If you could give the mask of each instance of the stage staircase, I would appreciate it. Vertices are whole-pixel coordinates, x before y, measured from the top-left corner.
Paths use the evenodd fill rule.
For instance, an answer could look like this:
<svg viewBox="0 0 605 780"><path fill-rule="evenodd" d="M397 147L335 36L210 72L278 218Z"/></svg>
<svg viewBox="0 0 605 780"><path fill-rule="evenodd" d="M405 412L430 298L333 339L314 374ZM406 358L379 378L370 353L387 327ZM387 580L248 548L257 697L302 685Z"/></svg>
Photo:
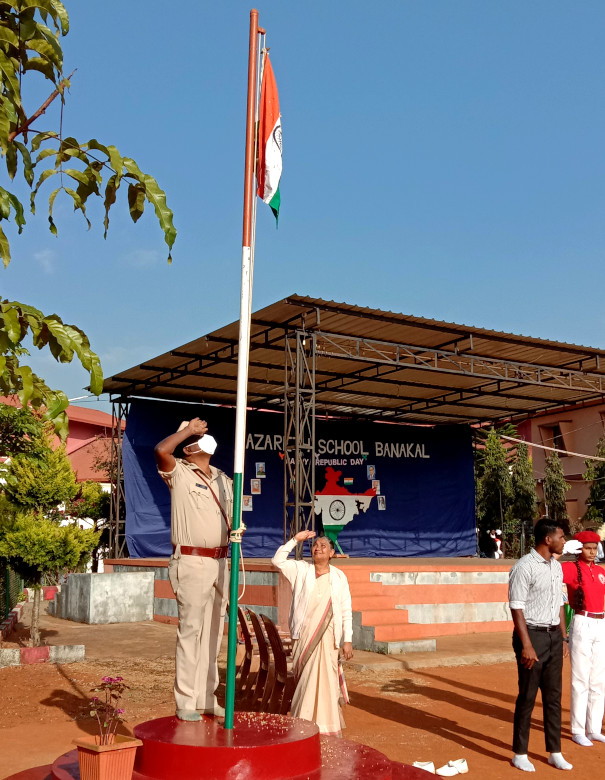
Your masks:
<svg viewBox="0 0 605 780"><path fill-rule="evenodd" d="M436 650L436 639L441 636L513 630L507 595L508 572L514 561L496 561L477 559L416 559L401 564L401 559L360 559L353 561L339 560L337 564L347 575L352 593L354 648L384 653L424 652Z"/></svg>

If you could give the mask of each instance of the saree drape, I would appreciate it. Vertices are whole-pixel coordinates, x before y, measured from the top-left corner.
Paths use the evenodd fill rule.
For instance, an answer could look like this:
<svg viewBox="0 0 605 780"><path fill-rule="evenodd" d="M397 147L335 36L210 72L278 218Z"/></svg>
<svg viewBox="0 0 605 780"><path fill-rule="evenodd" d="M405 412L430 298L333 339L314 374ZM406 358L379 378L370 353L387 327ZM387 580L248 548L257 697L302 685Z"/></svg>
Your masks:
<svg viewBox="0 0 605 780"><path fill-rule="evenodd" d="M349 702L339 659L339 648L335 647L334 629L329 574L316 578L314 589L310 597L300 636L293 644L293 666L296 683L291 709L291 715L316 722L322 734L340 735L345 725L340 704Z"/></svg>

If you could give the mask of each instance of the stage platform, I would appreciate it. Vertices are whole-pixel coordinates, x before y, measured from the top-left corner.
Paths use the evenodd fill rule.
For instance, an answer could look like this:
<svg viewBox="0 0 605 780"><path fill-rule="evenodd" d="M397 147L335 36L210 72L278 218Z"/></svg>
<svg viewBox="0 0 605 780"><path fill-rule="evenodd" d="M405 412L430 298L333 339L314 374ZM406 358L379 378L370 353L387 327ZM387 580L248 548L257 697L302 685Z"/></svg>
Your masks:
<svg viewBox="0 0 605 780"><path fill-rule="evenodd" d="M336 558L333 563L347 574L352 594L354 636L353 644L356 649L390 654L435 651L437 637L512 630L507 593L509 571L515 560L470 558ZM291 593L289 584L268 559L245 558L246 588L242 605L268 615L278 625L287 626ZM154 620L176 624L177 618L176 600L168 579L168 558L112 559L105 561L105 571L154 571ZM240 569L240 583L244 582Z"/></svg>

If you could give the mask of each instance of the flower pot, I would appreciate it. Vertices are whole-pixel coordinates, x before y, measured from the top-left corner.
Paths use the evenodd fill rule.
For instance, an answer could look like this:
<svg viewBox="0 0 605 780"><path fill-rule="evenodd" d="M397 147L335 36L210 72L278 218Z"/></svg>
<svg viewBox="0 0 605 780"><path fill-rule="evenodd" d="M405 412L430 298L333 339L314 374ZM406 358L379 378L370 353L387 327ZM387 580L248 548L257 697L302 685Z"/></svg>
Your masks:
<svg viewBox="0 0 605 780"><path fill-rule="evenodd" d="M81 780L131 780L135 761L137 747L143 745L141 741L131 737L116 734L113 743L105 745L97 745L95 736L85 737L73 741L78 748L80 776Z"/></svg>

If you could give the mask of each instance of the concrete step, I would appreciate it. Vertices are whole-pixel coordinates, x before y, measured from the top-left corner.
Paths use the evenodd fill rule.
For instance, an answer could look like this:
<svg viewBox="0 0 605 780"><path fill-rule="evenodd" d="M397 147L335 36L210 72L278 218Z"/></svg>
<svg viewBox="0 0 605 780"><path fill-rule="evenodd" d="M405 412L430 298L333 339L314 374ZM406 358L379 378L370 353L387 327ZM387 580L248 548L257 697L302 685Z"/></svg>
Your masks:
<svg viewBox="0 0 605 780"><path fill-rule="evenodd" d="M384 609L382 610L361 610L362 622L362 626L401 625L408 624L409 619L407 610L402 610Z"/></svg>
<svg viewBox="0 0 605 780"><path fill-rule="evenodd" d="M447 602L443 603L403 604L397 606L397 611L402 610L407 611L410 624L479 623L497 621L508 621L512 619L507 600L482 602L477 600L472 602L463 602L459 603Z"/></svg>
<svg viewBox="0 0 605 780"><path fill-rule="evenodd" d="M501 584L453 585L402 585L384 586L377 583L366 582L365 584L359 583L350 586L352 597L383 596L391 598L393 604L401 605L410 604L424 604L504 602L508 600L508 586Z"/></svg>
<svg viewBox="0 0 605 780"><path fill-rule="evenodd" d="M387 590L381 583L373 583L368 580L362 582L360 581L351 583L349 581L349 586L352 596L366 596L373 595L378 596L385 595L391 597L396 597L396 591L391 592L391 588Z"/></svg>
<svg viewBox="0 0 605 780"><path fill-rule="evenodd" d="M383 609L392 610L396 609L398 600L388 596L376 595L364 595L362 596L352 596L352 603L353 609L357 611L370 610L381 610Z"/></svg>

